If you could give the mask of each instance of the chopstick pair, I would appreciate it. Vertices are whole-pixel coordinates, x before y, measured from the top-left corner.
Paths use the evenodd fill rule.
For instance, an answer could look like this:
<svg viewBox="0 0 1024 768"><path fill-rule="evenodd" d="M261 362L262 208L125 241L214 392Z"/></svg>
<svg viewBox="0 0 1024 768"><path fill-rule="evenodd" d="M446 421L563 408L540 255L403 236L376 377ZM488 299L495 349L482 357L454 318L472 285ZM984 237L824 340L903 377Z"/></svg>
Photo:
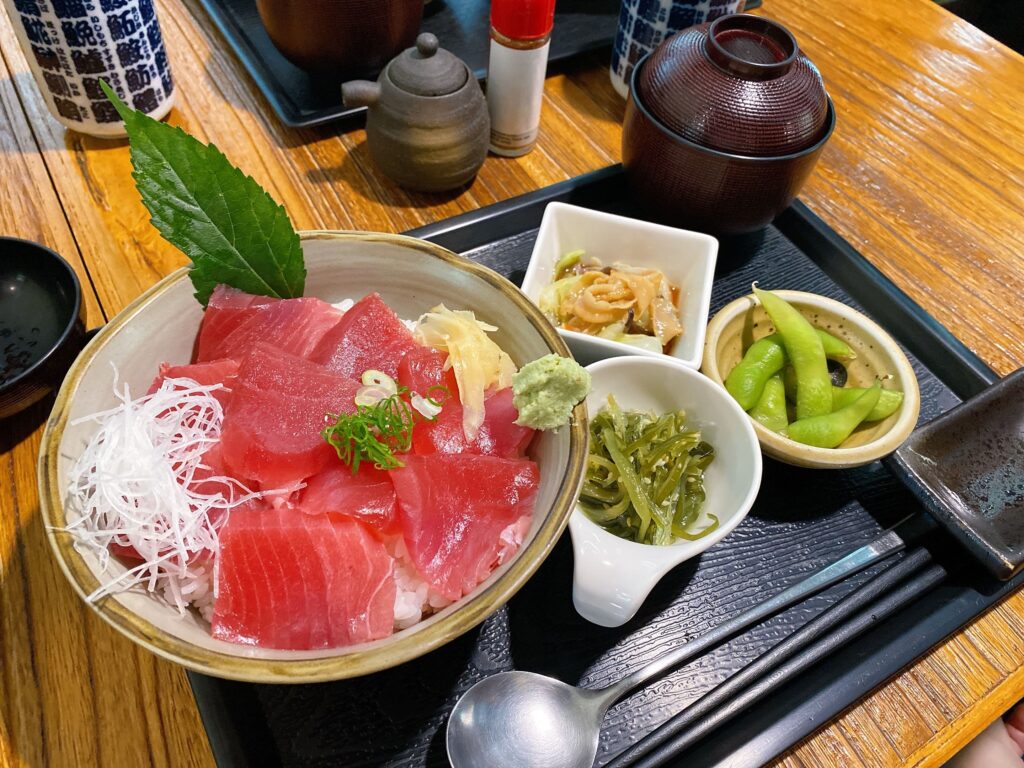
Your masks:
<svg viewBox="0 0 1024 768"><path fill-rule="evenodd" d="M754 661L694 702L606 764L605 768L653 768L677 759L680 751L690 746L788 681L936 586L945 579L947 572L942 566L931 563L931 553L918 546L899 562L889 567L843 598ZM891 589L918 571L922 572L887 595Z"/></svg>

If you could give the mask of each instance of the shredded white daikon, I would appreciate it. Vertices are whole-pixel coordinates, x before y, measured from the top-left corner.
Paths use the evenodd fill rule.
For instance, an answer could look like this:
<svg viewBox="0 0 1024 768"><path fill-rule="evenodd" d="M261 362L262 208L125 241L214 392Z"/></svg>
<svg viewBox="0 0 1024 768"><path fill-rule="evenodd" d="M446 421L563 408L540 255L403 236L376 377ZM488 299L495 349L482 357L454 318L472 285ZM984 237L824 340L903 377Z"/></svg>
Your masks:
<svg viewBox="0 0 1024 768"><path fill-rule="evenodd" d="M224 410L212 393L225 389L222 385L201 385L188 378L165 379L155 393L132 400L127 384L118 392L116 368L114 390L120 404L112 409L73 421L72 425L94 420L99 426L71 470L67 490L68 530L75 538L75 546L95 554L104 570L109 567L112 545L134 549L143 562L96 589L87 599L92 602L106 595L144 585L148 591L161 595L183 613L191 602L206 597L219 550L218 530L224 525L230 510L264 493L254 493L229 476L196 477L197 471L211 472L203 462L204 453L219 440Z"/></svg>

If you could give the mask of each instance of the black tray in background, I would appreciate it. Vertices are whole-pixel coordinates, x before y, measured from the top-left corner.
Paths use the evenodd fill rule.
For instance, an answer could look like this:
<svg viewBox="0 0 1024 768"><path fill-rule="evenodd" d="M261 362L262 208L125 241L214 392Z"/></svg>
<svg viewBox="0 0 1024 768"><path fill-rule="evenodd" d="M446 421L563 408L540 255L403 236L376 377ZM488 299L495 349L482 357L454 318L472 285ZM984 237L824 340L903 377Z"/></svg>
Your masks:
<svg viewBox="0 0 1024 768"><path fill-rule="evenodd" d="M341 102L340 81L311 75L293 65L280 54L268 37L257 12L255 0L199 0L211 17L282 121L290 127L309 126L363 114L365 108L345 108ZM486 71L489 47L489 0L434 0L425 7L422 31L434 33L445 48L464 60L477 77L482 78ZM611 45L616 31L621 0L558 0L549 60L556 62Z"/></svg>
<svg viewBox="0 0 1024 768"><path fill-rule="evenodd" d="M550 674L570 682L598 686L617 678L672 645L716 625L870 539L920 506L881 462L843 472L804 470L766 460L760 496L749 515L732 534L700 557L679 566L660 583L634 620L619 629L598 628L575 615L571 599L572 555L567 533L524 589L480 627L431 654L388 671L354 680L299 686L248 685L191 674L191 683L218 762L222 765L445 767L444 733L447 715L460 694L485 675L515 667ZM686 752L686 766L757 766L786 750L1024 582L1024 574L1008 583L995 582L951 544L942 531L934 531L925 542L952 574L948 581ZM710 311L747 292L753 278L766 287L803 289L837 298L865 311L893 333L911 357L922 388L922 420L928 420L996 379L991 371L804 206L797 202L761 235L721 243ZM606 719L597 764L604 762L773 645L878 570L877 566L767 621L615 706ZM545 205L553 199L631 215L619 169L614 167L412 232L435 241L516 279L521 279Z"/></svg>

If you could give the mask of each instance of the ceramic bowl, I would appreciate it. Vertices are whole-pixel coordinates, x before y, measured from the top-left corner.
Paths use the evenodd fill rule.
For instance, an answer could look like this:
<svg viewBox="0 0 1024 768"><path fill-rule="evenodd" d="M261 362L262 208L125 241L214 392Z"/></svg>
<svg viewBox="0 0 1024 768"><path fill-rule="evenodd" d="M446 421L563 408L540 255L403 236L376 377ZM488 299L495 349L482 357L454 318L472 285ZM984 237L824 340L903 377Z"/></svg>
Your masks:
<svg viewBox="0 0 1024 768"><path fill-rule="evenodd" d="M793 201L812 171L835 126L835 110L830 99L824 126L817 140L804 148L785 155L759 156L733 153L702 146L674 132L652 114L636 91L636 83L648 62L649 56L634 69L633 86L627 102L622 139L622 160L628 186L634 199L652 219L717 235L731 235L751 232L764 228Z"/></svg>
<svg viewBox="0 0 1024 768"><path fill-rule="evenodd" d="M690 27L664 41L651 55L636 82L636 94L659 121L681 137L708 148L754 156L780 156L799 151L818 141L827 118L829 100L819 71L799 50L792 33L773 20L747 14L730 14L705 25Z"/></svg>
<svg viewBox="0 0 1024 768"><path fill-rule="evenodd" d="M856 429L844 443L833 449L802 445L770 430L748 417L765 454L785 463L808 468L837 469L864 465L893 452L906 440L916 426L920 407L920 396L916 375L904 352L888 333L873 321L845 304L823 296L799 291L778 290L773 292L790 303L814 325L845 341L858 356L846 364L849 387L868 387L879 377L884 388L902 390L905 397L900 408L885 420L864 424ZM724 389L724 380L752 342L774 332L774 327L755 296L749 295L735 300L720 310L708 325L702 371Z"/></svg>
<svg viewBox="0 0 1024 768"><path fill-rule="evenodd" d="M590 414L598 413L611 393L622 408L663 412L685 408L689 422L702 429L702 437L713 445L717 454L705 473L706 500L701 518L713 513L720 521L718 529L695 541L681 540L667 546L643 545L623 539L594 524L578 506L573 513L569 524L574 552L573 600L576 609L585 619L602 626L619 626L633 617L651 590L670 569L708 549L729 534L743 520L753 504L761 482L762 458L750 420L725 390L706 377L667 358L633 357L603 360L588 367L594 384L586 403Z"/></svg>
<svg viewBox="0 0 1024 768"><path fill-rule="evenodd" d="M13 415L37 402L59 385L70 365L85 343L84 307L80 285L75 272L63 258L53 251L34 242L6 237L0 239L0 329L4 358L3 376L0 380L0 419Z"/></svg>
<svg viewBox="0 0 1024 768"><path fill-rule="evenodd" d="M680 290L679 309L683 333L670 346L667 356L694 369L700 366L706 322L709 310L718 243L714 238L704 234L678 229L553 201L546 208L522 286L523 291L536 304L544 287L553 280L555 264L565 254L578 249L608 265L617 260L633 266L659 268ZM578 361L583 365L616 355L666 356L627 344L582 333L558 329Z"/></svg>
<svg viewBox="0 0 1024 768"><path fill-rule="evenodd" d="M426 653L474 627L506 602L534 572L557 541L575 504L586 461L586 410L581 404L570 427L538 435L529 448L541 475L532 525L518 553L467 597L412 627L381 640L348 647L313 651L285 651L244 646L213 639L205 622L191 613L182 619L174 609L145 593L122 593L91 604L94 610L121 633L159 655L200 672L226 678L262 682L310 682L352 677L391 667ZM41 508L47 536L61 567L79 595L88 595L99 585L100 571L94 556L76 551L70 535L59 530L67 524L62 499L69 469L91 434L91 426L73 420L114 405L112 362L133 393L145 392L160 362L187 363L202 314L184 269L160 281L109 322L85 349L68 374L43 437L39 465ZM512 284L493 272L433 244L407 237L380 234L314 232L301 235L307 269L306 294L333 302L377 291L401 317L415 317L440 302L475 311L480 318L500 327L494 339L520 364L549 353L569 354L563 342L539 312ZM103 579L116 575L124 569L119 565Z"/></svg>

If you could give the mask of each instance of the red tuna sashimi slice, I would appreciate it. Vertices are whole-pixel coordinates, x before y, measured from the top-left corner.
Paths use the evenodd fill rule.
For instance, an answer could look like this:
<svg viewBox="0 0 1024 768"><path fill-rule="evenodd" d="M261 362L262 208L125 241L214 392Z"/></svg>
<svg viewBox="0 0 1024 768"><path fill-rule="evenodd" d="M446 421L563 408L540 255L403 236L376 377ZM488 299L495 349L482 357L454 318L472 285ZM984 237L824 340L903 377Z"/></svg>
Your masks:
<svg viewBox="0 0 1024 768"><path fill-rule="evenodd" d="M165 379L172 378L186 378L191 379L202 385L222 384L227 388L213 393L215 398L224 406L229 398L230 390L236 381L240 363L232 359L221 359L202 363L175 366L165 363L160 364L159 372L148 391L149 395L157 390Z"/></svg>
<svg viewBox="0 0 1024 768"><path fill-rule="evenodd" d="M363 298L345 313L343 319L323 336L320 342L309 356L311 360L343 375L359 378L365 370L374 369L382 371L393 377L397 376L400 360L408 351L419 348L410 331L384 302L378 294L374 293Z"/></svg>
<svg viewBox="0 0 1024 768"><path fill-rule="evenodd" d="M476 438L471 442L466 439L463 427L463 409L457 399L450 399L446 401L435 422L416 423L413 433L413 452L419 454L442 453L472 453L510 458L522 456L535 430L515 424L518 414L513 402L513 391L508 388L497 392L485 399L485 418Z"/></svg>
<svg viewBox="0 0 1024 768"><path fill-rule="evenodd" d="M428 397L431 387L440 386L448 390L447 398L458 398L458 388L454 370L443 370L449 354L428 347L420 346L407 352L398 366L398 382L409 390Z"/></svg>
<svg viewBox="0 0 1024 768"><path fill-rule="evenodd" d="M319 365L271 346L259 344L243 363L226 411L221 437L224 461L234 477L255 479L264 489L284 488L320 471L333 459L337 461L335 453L321 435L327 413L355 412L354 397L360 385L353 380L336 374Z"/></svg>
<svg viewBox="0 0 1024 768"><path fill-rule="evenodd" d="M342 516L301 514L298 510L264 508L233 514L222 531L217 588L212 623L212 636L231 642L278 649L307 650L338 647L386 637L392 633L396 589L393 576L394 561L383 546L361 523Z"/></svg>
<svg viewBox="0 0 1024 768"><path fill-rule="evenodd" d="M315 298L298 298L256 304L242 308L217 309L208 307L206 317L215 314L210 322L205 318L198 338L196 356L198 362L224 357L243 359L257 343L266 343L306 358L324 335L342 319L343 313L325 302ZM227 313L229 318L218 318Z"/></svg>
<svg viewBox="0 0 1024 768"><path fill-rule="evenodd" d="M539 478L538 468L532 461L468 454L435 454L428 456L405 455L405 466L389 472L397 494L399 519L410 558L424 580L446 598L455 600L472 591L496 564L501 547L500 534L507 527L525 515L531 514Z"/></svg>
<svg viewBox="0 0 1024 768"><path fill-rule="evenodd" d="M361 462L358 473L353 475L351 468L339 462L331 462L325 469L309 478L298 502L299 507L307 514L337 513L349 516L359 520L381 535L390 535L398 532L395 491L387 472L378 469L368 462Z"/></svg>
<svg viewBox="0 0 1024 768"><path fill-rule="evenodd" d="M207 305L208 308L223 309L241 309L278 302L282 299L267 296L252 294L224 284L218 284L211 295Z"/></svg>
<svg viewBox="0 0 1024 768"><path fill-rule="evenodd" d="M211 295L204 313L196 344L197 360L201 340L205 337L208 345L227 336L240 324L253 314L253 308L279 301L279 299L263 296L256 296L225 285L217 285Z"/></svg>

